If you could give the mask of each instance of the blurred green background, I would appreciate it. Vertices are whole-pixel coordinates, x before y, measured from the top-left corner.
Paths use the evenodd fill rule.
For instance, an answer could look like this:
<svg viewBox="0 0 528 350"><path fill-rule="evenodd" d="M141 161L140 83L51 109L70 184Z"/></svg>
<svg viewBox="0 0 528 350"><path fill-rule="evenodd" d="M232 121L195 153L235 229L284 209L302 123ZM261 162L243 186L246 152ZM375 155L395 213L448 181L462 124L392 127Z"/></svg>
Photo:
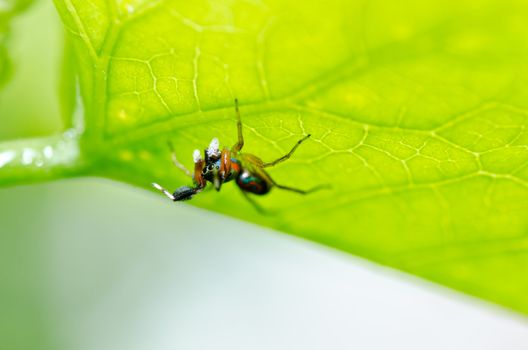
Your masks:
<svg viewBox="0 0 528 350"><path fill-rule="evenodd" d="M46 136L63 130L59 92L62 62L64 32L56 11L51 1L24 1L30 5L20 6L20 12L29 7L19 16L19 10L15 10L14 4L25 3L18 1L2 1L6 4L0 7L0 29L4 32L0 34L0 43L7 52L7 61L1 61L8 71L3 80L9 80L9 84L3 87L0 96L0 113L2 124L0 128L0 140L37 136Z"/></svg>

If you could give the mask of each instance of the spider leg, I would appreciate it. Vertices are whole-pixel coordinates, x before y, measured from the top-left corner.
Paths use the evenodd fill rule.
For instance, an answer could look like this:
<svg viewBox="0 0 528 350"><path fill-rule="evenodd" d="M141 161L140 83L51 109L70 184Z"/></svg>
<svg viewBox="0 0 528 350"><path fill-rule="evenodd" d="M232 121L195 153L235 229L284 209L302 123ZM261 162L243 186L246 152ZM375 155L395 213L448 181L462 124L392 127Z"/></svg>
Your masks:
<svg viewBox="0 0 528 350"><path fill-rule="evenodd" d="M232 147L231 151L235 153L240 151L244 145L244 142L242 130L242 125L239 108L238 105L238 99L234 99L235 105L235 109L237 117L237 126L238 140L236 144Z"/></svg>
<svg viewBox="0 0 528 350"><path fill-rule="evenodd" d="M321 185L316 186L310 189L306 190L296 188L282 185L278 184L275 182L273 182L273 185L278 188L281 189L290 191L305 195L311 193L318 191L322 189L327 189L331 188L331 186L327 184Z"/></svg>
<svg viewBox="0 0 528 350"><path fill-rule="evenodd" d="M250 197L250 195L243 190L241 190L241 191L244 196L253 206L259 213L264 214L266 213L266 209L265 211L254 199Z"/></svg>
<svg viewBox="0 0 528 350"><path fill-rule="evenodd" d="M152 186L162 192L165 196L173 201L184 201L189 200L195 195L203 190L203 187L196 187L182 186L175 190L172 194L167 190L160 185L156 183L152 183Z"/></svg>
<svg viewBox="0 0 528 350"><path fill-rule="evenodd" d="M219 172L220 178L223 182L229 175L231 171L231 163L232 165L231 158L231 152L225 148L224 148L222 152L221 153L221 160Z"/></svg>
<svg viewBox="0 0 528 350"><path fill-rule="evenodd" d="M295 151L299 145L311 136L311 134L309 134L297 142L289 152L285 155L279 158L274 161L262 164L262 167L271 167L286 160L290 158L291 156Z"/></svg>
<svg viewBox="0 0 528 350"><path fill-rule="evenodd" d="M173 201L175 201L175 197L167 190L160 185L156 183L152 183L152 186L161 192L167 197Z"/></svg>
<svg viewBox="0 0 528 350"><path fill-rule="evenodd" d="M176 153L173 146L172 142L169 140L168 139L167 143L171 153L171 156L173 164L182 171L188 176L192 178L193 176L189 170L181 163L178 160L176 156Z"/></svg>

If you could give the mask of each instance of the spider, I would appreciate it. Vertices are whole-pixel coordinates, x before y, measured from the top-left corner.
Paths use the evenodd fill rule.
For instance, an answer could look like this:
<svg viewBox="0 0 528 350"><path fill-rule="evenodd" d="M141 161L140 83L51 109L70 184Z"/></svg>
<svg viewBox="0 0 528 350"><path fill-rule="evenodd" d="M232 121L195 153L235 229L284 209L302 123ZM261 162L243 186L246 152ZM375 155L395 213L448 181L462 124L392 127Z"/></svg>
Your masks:
<svg viewBox="0 0 528 350"><path fill-rule="evenodd" d="M264 162L257 156L241 152L244 145L244 140L242 130L242 124L237 99L235 99L235 108L237 119L238 142L230 149L225 148L220 151L218 138L213 138L208 147L204 150L203 159L198 148L193 152L194 168L193 174L182 164L178 160L172 144L168 142L173 164L193 180L194 186L181 186L172 193L156 183L152 183L153 187L160 191L167 197L173 201L182 201L190 199L206 187L207 182L211 182L216 190L220 190L223 183L234 180L244 195L257 209L261 210L247 194L263 195L269 192L273 187L302 194L308 194L321 188L321 185L308 190L300 189L279 184L273 180L264 168L272 167L290 158L301 143L308 139L311 135L309 134L299 140L287 154L271 162Z"/></svg>

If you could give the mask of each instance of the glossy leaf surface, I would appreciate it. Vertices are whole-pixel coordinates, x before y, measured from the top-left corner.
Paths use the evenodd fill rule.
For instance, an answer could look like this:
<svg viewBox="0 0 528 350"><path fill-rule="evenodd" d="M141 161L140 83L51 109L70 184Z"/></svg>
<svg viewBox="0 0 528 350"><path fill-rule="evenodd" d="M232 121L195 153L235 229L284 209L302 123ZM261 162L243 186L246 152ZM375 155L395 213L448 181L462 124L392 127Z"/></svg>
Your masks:
<svg viewBox="0 0 528 350"><path fill-rule="evenodd" d="M288 161L269 171L277 183L304 188L327 183L333 188L307 196L277 190L257 200L269 213L260 215L232 184L223 187L221 193L205 192L193 199L193 204L293 234L377 261L527 313L528 283L524 277L528 261L526 250L528 227L528 95L525 82L528 77L528 5L513 1L435 1L429 2L347 1L343 0L319 1L150 1L56 0L56 5L74 46L81 98L84 130L79 125L67 140L79 140L79 151L66 156L55 174L103 175L148 189L154 180L171 189L190 184L190 179L172 165L167 140L174 144L180 161L192 167L192 150L205 148L214 136L229 148L236 140L233 98L240 99L246 144L244 150L269 161L284 155L304 134L313 135Z"/></svg>

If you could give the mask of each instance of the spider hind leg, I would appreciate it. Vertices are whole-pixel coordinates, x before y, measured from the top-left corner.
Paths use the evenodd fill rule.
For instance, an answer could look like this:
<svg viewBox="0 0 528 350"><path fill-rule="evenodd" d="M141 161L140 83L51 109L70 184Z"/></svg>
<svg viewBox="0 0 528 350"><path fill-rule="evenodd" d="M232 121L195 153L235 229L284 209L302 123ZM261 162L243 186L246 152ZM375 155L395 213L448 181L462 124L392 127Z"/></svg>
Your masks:
<svg viewBox="0 0 528 350"><path fill-rule="evenodd" d="M324 189L328 189L332 187L329 185L319 185L311 188L307 190L300 189L292 187L281 185L274 182L273 181L273 185L278 188L281 189L305 195L308 194Z"/></svg>
<svg viewBox="0 0 528 350"><path fill-rule="evenodd" d="M248 202L254 207L256 211L262 214L266 214L266 210L261 206L252 198L251 198L250 194L249 194L243 190L241 190L242 193Z"/></svg>

